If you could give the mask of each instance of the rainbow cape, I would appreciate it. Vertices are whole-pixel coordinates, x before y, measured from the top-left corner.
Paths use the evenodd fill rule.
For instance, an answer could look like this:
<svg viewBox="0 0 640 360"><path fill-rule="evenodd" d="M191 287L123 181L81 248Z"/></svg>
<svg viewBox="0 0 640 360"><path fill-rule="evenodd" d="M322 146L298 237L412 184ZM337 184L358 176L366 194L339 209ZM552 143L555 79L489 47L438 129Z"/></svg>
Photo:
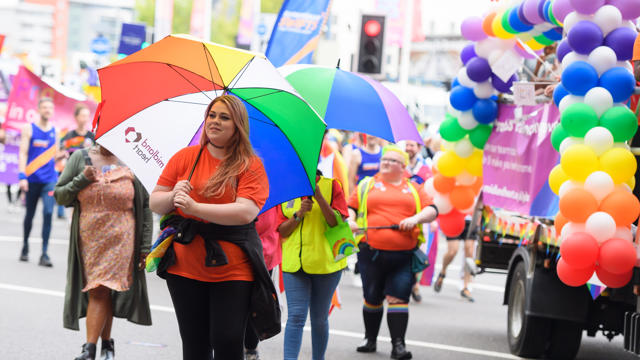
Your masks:
<svg viewBox="0 0 640 360"><path fill-rule="evenodd" d="M145 259L146 271L151 272L155 271L164 255L171 244L174 238L176 231L173 227L167 226L163 228L163 226L166 220L175 215L174 213L170 213L163 216L160 221L160 226L162 230L158 237L152 246L151 251Z"/></svg>

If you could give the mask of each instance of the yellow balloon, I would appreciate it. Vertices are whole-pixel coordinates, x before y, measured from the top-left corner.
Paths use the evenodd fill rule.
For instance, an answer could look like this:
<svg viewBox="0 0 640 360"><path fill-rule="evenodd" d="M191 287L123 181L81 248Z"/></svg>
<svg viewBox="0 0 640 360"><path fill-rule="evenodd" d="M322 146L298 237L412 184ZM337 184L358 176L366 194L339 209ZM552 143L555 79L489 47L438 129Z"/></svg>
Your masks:
<svg viewBox="0 0 640 360"><path fill-rule="evenodd" d="M449 177L454 177L460 174L464 170L467 160L458 156L453 150L449 150L444 152L438 161L437 168L442 175Z"/></svg>
<svg viewBox="0 0 640 360"><path fill-rule="evenodd" d="M503 28L502 23L502 19L504 15L504 12L499 12L494 18L491 25L494 33L496 37L503 39L508 39L514 37L515 35L508 32Z"/></svg>
<svg viewBox="0 0 640 360"><path fill-rule="evenodd" d="M592 173L599 169L599 163L597 155L589 146L581 144L576 144L569 147L562 156L561 161L561 166L566 175L573 180L582 182Z"/></svg>
<svg viewBox="0 0 640 360"><path fill-rule="evenodd" d="M633 191L634 187L635 189L636 181L635 176L634 176L630 178L625 182L631 189Z"/></svg>
<svg viewBox="0 0 640 360"><path fill-rule="evenodd" d="M615 184L620 184L626 181L634 175L637 168L637 164L633 155L629 150L622 148L612 148L604 153L600 158L600 168L611 176Z"/></svg>
<svg viewBox="0 0 640 360"><path fill-rule="evenodd" d="M471 174L475 176L482 176L483 170L482 165L483 155L483 151L479 150L475 150L472 155L467 158L466 170Z"/></svg>
<svg viewBox="0 0 640 360"><path fill-rule="evenodd" d="M528 40L525 44L529 46L532 50L536 51L544 48L546 46L542 44L541 44L537 41L534 39Z"/></svg>
<svg viewBox="0 0 640 360"><path fill-rule="evenodd" d="M555 194L559 194L560 187L565 181L569 180L569 176L564 172L561 165L556 165L551 171L549 175L549 184L551 189Z"/></svg>

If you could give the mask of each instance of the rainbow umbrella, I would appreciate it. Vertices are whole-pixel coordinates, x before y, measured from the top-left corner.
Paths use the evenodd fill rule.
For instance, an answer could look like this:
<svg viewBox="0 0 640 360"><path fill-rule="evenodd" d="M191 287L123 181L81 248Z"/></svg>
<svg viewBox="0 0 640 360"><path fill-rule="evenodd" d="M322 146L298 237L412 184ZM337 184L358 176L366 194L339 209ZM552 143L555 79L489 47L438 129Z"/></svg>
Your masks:
<svg viewBox="0 0 640 360"><path fill-rule="evenodd" d="M394 94L380 83L364 75L341 70L337 68L309 65L286 65L277 69L291 84L302 97L309 102L325 121L328 128L362 132L382 138L394 143L403 140L413 140L423 144L414 122L405 107Z"/></svg>
<svg viewBox="0 0 640 360"><path fill-rule="evenodd" d="M213 98L226 92L240 98L248 110L250 121L250 138L254 148L263 161L269 179L270 195L263 210L294 198L314 194L316 169L324 131L326 126L314 109L299 95L264 56L237 49L202 41L187 35L170 35L154 44L108 66L98 70L101 85L102 101L97 110L94 125L97 141L109 149L130 167L149 191L153 189L167 161L181 148L197 142L204 120L206 107Z"/></svg>

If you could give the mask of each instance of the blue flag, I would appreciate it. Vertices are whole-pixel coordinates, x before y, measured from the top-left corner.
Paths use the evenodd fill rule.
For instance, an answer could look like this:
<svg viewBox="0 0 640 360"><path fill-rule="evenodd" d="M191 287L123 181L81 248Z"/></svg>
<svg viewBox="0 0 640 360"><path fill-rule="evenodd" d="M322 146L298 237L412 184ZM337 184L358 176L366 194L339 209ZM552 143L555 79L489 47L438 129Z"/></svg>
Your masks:
<svg viewBox="0 0 640 360"><path fill-rule="evenodd" d="M311 57L313 52L317 46L321 29L328 16L328 9L332 0L294 0L296 1L285 0L281 8L277 18L267 47L266 54L267 58L277 67L287 64L295 64L299 63L306 64L311 63Z"/></svg>

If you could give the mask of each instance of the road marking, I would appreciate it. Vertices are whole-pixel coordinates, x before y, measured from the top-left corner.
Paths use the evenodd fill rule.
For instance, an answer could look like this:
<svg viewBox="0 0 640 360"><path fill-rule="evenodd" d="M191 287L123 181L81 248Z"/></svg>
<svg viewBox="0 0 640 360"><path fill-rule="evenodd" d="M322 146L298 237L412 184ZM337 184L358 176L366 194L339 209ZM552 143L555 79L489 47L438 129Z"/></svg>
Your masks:
<svg viewBox="0 0 640 360"><path fill-rule="evenodd" d="M24 239L20 236L1 236L0 234L0 241L3 242L17 242L22 243ZM70 240L66 239L62 239L50 238L49 240L49 244L60 245L68 245ZM29 240L30 243L42 243L42 238L40 237L30 237Z"/></svg>
<svg viewBox="0 0 640 360"><path fill-rule="evenodd" d="M521 359L510 354L485 350L456 346L427 342L412 340L405 340L406 344L414 346L434 349L455 352L505 359ZM34 294L54 296L63 298L65 292L10 284L0 283L0 289L30 293ZM361 339L365 336L363 333L332 329L328 332L333 335ZM151 310L170 313L175 313L173 307L156 305L150 305ZM379 337L379 340L386 341L392 340L387 337ZM311 331L309 326L305 326L304 331ZM281 324L284 328L285 323Z"/></svg>

